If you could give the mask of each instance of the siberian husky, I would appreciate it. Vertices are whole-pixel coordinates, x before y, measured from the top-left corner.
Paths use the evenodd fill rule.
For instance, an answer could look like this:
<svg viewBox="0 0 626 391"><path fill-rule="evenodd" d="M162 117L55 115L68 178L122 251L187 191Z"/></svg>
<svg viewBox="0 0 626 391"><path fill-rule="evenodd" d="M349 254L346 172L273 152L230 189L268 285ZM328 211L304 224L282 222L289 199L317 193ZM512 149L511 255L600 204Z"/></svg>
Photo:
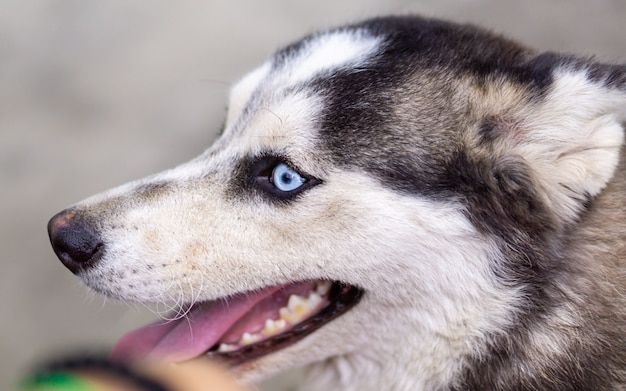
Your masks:
<svg viewBox="0 0 626 391"><path fill-rule="evenodd" d="M473 26L408 16L379 18L309 36L283 49L234 86L222 135L204 154L176 168L97 195L56 215L48 224L52 245L61 261L95 291L125 301L177 303L179 309L168 318L127 334L116 345L112 356L130 360L148 358L177 362L207 355L224 360L244 382L255 382L289 368L308 365L310 377L300 383L303 390L621 390L626 387L626 176L622 147L626 114L626 66L601 64L589 59L553 53L540 53Z"/></svg>

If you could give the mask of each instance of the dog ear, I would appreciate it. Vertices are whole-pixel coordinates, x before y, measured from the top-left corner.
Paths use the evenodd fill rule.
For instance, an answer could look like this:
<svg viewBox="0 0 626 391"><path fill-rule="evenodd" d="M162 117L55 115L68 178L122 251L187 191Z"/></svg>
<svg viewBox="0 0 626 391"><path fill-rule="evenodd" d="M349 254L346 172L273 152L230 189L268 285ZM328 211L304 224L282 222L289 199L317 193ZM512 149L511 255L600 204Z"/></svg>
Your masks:
<svg viewBox="0 0 626 391"><path fill-rule="evenodd" d="M514 125L506 129L505 154L522 157L529 164L534 182L548 206L565 223L575 221L586 204L604 189L614 174L620 158L622 144L624 140L624 123L626 119L626 65L604 65L572 58L561 58L551 65L539 60L534 71L536 75L544 73L548 75L546 88L527 104L523 108Z"/></svg>

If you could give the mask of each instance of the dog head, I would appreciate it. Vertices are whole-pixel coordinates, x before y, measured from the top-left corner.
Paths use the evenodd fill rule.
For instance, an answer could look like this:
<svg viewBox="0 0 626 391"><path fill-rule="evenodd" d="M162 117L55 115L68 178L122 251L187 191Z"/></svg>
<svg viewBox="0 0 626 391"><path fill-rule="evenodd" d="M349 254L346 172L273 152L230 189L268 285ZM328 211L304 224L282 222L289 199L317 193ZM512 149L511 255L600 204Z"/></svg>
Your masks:
<svg viewBox="0 0 626 391"><path fill-rule="evenodd" d="M550 53L541 54L474 27L412 17L377 19L308 37L282 50L234 86L223 134L205 153L184 165L92 197L58 214L48 223L52 244L61 261L95 291L126 301L175 303L180 308L171 318L129 334L121 340L113 354L128 358L152 357L176 362L207 354L225 359L246 378L254 380L296 365L344 360L351 364L334 368L346 380L354 368L384 368L391 374L408 369L426 381L453 379L467 355L480 354L483 340L505 328L534 300L539 302L545 277L554 265L528 261L544 258L546 245L578 222L581 214L612 178L619 159L626 102L626 69ZM392 358L406 364L389 367Z"/></svg>

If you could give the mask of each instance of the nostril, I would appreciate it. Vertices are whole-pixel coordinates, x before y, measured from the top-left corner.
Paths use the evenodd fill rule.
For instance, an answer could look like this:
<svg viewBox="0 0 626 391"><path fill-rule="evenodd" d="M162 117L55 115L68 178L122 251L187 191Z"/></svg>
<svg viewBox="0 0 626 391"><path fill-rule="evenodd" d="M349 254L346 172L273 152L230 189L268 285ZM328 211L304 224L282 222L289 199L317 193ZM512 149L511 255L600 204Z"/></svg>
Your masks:
<svg viewBox="0 0 626 391"><path fill-rule="evenodd" d="M62 229L55 232L55 236L51 240L53 248L58 251L59 254L70 258L73 262L82 263L90 261L93 257L100 249L102 245L84 226L74 227L74 226L69 229Z"/></svg>
<svg viewBox="0 0 626 391"><path fill-rule="evenodd" d="M100 259L104 249L104 245L95 229L84 219L79 217L76 212L70 210L61 212L52 218L48 224L48 232L52 246L56 254L63 264L74 273L78 272L94 265Z"/></svg>

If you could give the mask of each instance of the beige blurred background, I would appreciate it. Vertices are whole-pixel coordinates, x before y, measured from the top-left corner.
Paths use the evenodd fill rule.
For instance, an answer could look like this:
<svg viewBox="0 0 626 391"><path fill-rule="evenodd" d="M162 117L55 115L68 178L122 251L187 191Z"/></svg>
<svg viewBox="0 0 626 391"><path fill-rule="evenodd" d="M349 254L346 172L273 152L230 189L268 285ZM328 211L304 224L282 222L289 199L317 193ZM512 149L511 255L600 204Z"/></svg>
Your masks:
<svg viewBox="0 0 626 391"><path fill-rule="evenodd" d="M626 62L626 0L528 0L524 1L480 0L291 1L285 0L248 1L74 0L0 0L0 389L6 389L10 382L43 357L87 347L107 349L126 331L154 317L145 307L111 302L88 292L56 259L48 244L46 225L48 218L64 207L91 194L180 163L201 152L213 139L224 116L227 87L246 71L263 61L273 50L311 31L376 15L413 12L482 24L539 48L597 55L601 60ZM266 389L277 389L273 382Z"/></svg>

